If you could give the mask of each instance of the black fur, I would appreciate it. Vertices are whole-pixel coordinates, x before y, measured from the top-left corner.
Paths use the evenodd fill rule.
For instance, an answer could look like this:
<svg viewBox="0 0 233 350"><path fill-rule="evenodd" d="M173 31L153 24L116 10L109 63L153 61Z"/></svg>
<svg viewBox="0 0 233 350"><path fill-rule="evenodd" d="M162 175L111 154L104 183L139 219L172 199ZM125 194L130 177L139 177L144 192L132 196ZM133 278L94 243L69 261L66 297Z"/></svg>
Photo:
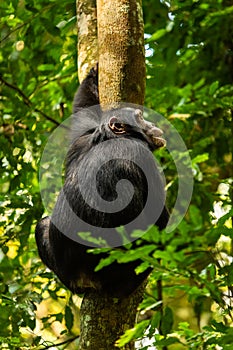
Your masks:
<svg viewBox="0 0 233 350"><path fill-rule="evenodd" d="M80 86L75 96L73 107L73 131L72 142L66 158L66 165L65 184L60 193L51 218L47 217L41 220L36 226L36 240L40 257L45 264L56 273L60 280L74 293L83 293L89 288L95 288L112 297L123 297L134 291L149 274L150 270L136 276L135 269L140 262L137 261L125 264L114 263L97 272L93 271L104 254L96 255L87 253L88 246L83 237L76 241L77 233L89 231L96 240L100 237L110 245L118 246L122 244L122 237L114 228L124 225L128 236L135 229L146 229L149 224L154 224L154 211L158 212L156 224L162 230L168 222L168 213L164 203L165 196L162 182L151 151L163 144L160 131L152 124L145 121L139 111L132 108L118 109L102 113L99 107L93 107L92 112L84 109L99 104L98 91L98 74L97 67L92 69L87 77ZM93 189L95 178L98 193L108 204L116 200L118 195L116 187L120 180L126 179L135 187L130 203L115 213L98 210L98 196L93 195ZM128 203L128 185L123 183L120 195L120 204ZM153 205L142 211L149 196L153 196ZM146 176L144 170L137 165L143 163L148 171ZM88 205L80 190L80 186L84 189ZM100 165L101 160L106 160L106 164ZM88 224L96 227L89 230ZM141 214L140 220L136 218ZM111 141L106 145L107 140Z"/></svg>

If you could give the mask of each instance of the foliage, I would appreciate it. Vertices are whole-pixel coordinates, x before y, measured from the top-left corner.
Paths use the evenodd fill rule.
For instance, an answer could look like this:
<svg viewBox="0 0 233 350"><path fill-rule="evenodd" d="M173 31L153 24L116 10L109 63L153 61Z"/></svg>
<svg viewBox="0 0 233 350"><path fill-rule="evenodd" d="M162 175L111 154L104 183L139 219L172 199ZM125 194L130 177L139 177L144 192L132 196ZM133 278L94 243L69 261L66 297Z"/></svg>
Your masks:
<svg viewBox="0 0 233 350"><path fill-rule="evenodd" d="M56 1L20 1L14 0L1 2L1 74L0 78L1 84L1 127L0 150L1 172L0 180L1 198L1 219L0 238L1 242L0 259L1 263L0 274L1 283L0 322L0 347L13 349L25 346L31 348L42 342L41 333L35 330L36 324L38 330L38 322L35 317L35 312L39 303L49 297L63 305L63 300L67 300L67 306L60 315L49 315L48 319L43 319L45 329L51 326L51 322L56 319L63 323L70 331L72 319L67 310L71 310L68 304L69 296L60 291L60 286L55 287L53 274L45 271L38 256L34 238L35 222L41 218L43 211L40 195L38 179L38 166L45 142L53 129L64 119L70 115L72 97L77 86L76 49L76 28L75 1L64 1L58 5Z"/></svg>
<svg viewBox="0 0 233 350"><path fill-rule="evenodd" d="M143 0L145 22L147 63L147 85L146 106L164 115L176 128L184 140L191 156L195 183L192 201L185 218L173 233L159 235L154 228L140 239L147 242L145 248L138 247L127 251L111 251L108 261L101 262L102 266L116 260L123 262L141 258L142 262L138 272L150 265L155 266L141 309L145 319L132 330L128 330L118 343L122 345L131 339L141 338L139 349L154 349L153 345L146 345L148 341L159 349L230 349L233 342L232 319L232 211L232 64L233 60L232 25L233 8L228 0L207 1L181 0L164 1ZM59 123L70 115L72 98L77 86L75 8L75 2L70 0L60 2L54 1L4 0L1 4L1 103L0 148L1 174L0 187L1 191L0 264L1 293L0 306L0 343L2 348L10 349L48 347L57 339L59 343L73 338L76 333L74 316L77 311L70 295L49 271L42 265L37 253L34 238L35 223L44 214L39 192L38 169L43 147L49 135ZM169 208L173 206L178 182L175 166L166 150L162 150L155 155L163 167L167 181ZM41 304L50 312L41 316ZM60 323L62 327L55 330L54 325ZM68 347L66 342L58 348Z"/></svg>

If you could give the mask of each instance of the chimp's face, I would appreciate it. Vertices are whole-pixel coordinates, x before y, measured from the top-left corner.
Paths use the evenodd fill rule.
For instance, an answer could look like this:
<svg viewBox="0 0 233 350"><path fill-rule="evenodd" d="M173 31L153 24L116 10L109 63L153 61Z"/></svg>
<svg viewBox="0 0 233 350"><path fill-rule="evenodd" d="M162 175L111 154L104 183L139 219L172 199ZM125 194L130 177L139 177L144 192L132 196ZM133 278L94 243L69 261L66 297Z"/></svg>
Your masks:
<svg viewBox="0 0 233 350"><path fill-rule="evenodd" d="M149 147L152 151L158 148L165 146L165 140L161 137L163 134L162 130L156 127L153 123L146 121L143 117L142 111L138 109L130 108L122 108L120 109L115 109L104 113L103 117L103 121L100 126L99 131L102 135L104 139L108 139L117 137L136 138L142 140L147 143Z"/></svg>

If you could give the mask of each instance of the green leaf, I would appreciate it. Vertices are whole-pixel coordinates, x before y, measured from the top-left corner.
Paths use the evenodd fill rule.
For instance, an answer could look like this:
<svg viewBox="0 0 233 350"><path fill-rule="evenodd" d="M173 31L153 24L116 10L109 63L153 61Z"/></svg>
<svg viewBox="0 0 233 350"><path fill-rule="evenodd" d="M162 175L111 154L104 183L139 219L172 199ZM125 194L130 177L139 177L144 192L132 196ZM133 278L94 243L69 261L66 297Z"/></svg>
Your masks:
<svg viewBox="0 0 233 350"><path fill-rule="evenodd" d="M68 330L70 331L73 325L74 319L74 318L71 308L67 305L65 309L65 323Z"/></svg>
<svg viewBox="0 0 233 350"><path fill-rule="evenodd" d="M164 310L164 312L161 319L161 326L162 334L165 335L169 334L172 328L173 324L173 312L171 308L170 307L166 307Z"/></svg>
<svg viewBox="0 0 233 350"><path fill-rule="evenodd" d="M117 260L118 260L119 263L125 263L137 260L138 259L142 259L150 255L150 253L154 251L155 247L154 245L145 245L147 246L140 247L133 250L130 250L119 256Z"/></svg>
<svg viewBox="0 0 233 350"><path fill-rule="evenodd" d="M93 235L89 232L79 232L78 231L77 236L80 238L87 243L88 243L88 242L93 244L97 246L103 246L101 245L107 246L107 242L100 237L93 237Z"/></svg>
<svg viewBox="0 0 233 350"><path fill-rule="evenodd" d="M196 156L196 157L192 159L192 165L198 164L204 162L209 159L209 154L207 153L203 153L205 154L200 154Z"/></svg>
<svg viewBox="0 0 233 350"><path fill-rule="evenodd" d="M99 263L95 268L95 270L96 272L107 266L111 265L116 259L114 256L111 255L106 258L102 259L101 259Z"/></svg>
<svg viewBox="0 0 233 350"><path fill-rule="evenodd" d="M42 72L45 72L54 71L55 67L53 64L42 64L38 66L37 69Z"/></svg>
<svg viewBox="0 0 233 350"><path fill-rule="evenodd" d="M212 83L209 88L209 93L210 95L214 95L214 94L218 88L219 87L219 83L220 82L216 81Z"/></svg>
<svg viewBox="0 0 233 350"><path fill-rule="evenodd" d="M136 324L134 328L128 330L121 336L119 340L116 341L116 345L120 347L121 347L130 342L131 340L143 337L149 324L149 320L144 320L137 324Z"/></svg>
<svg viewBox="0 0 233 350"><path fill-rule="evenodd" d="M167 30L165 29L161 29L152 34L152 36L145 41L148 42L148 43L154 41L155 41L161 38L165 35L167 34Z"/></svg>

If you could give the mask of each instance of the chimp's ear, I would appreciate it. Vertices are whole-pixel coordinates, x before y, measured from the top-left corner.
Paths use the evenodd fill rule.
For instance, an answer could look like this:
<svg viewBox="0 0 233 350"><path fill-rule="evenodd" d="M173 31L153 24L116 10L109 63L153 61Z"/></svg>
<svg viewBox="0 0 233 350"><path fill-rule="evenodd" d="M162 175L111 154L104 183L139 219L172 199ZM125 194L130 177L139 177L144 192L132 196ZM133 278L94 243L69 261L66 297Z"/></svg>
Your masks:
<svg viewBox="0 0 233 350"><path fill-rule="evenodd" d="M115 133L116 134L122 134L126 133L125 126L124 124L119 121L117 117L111 117L109 121L108 125L111 131Z"/></svg>

